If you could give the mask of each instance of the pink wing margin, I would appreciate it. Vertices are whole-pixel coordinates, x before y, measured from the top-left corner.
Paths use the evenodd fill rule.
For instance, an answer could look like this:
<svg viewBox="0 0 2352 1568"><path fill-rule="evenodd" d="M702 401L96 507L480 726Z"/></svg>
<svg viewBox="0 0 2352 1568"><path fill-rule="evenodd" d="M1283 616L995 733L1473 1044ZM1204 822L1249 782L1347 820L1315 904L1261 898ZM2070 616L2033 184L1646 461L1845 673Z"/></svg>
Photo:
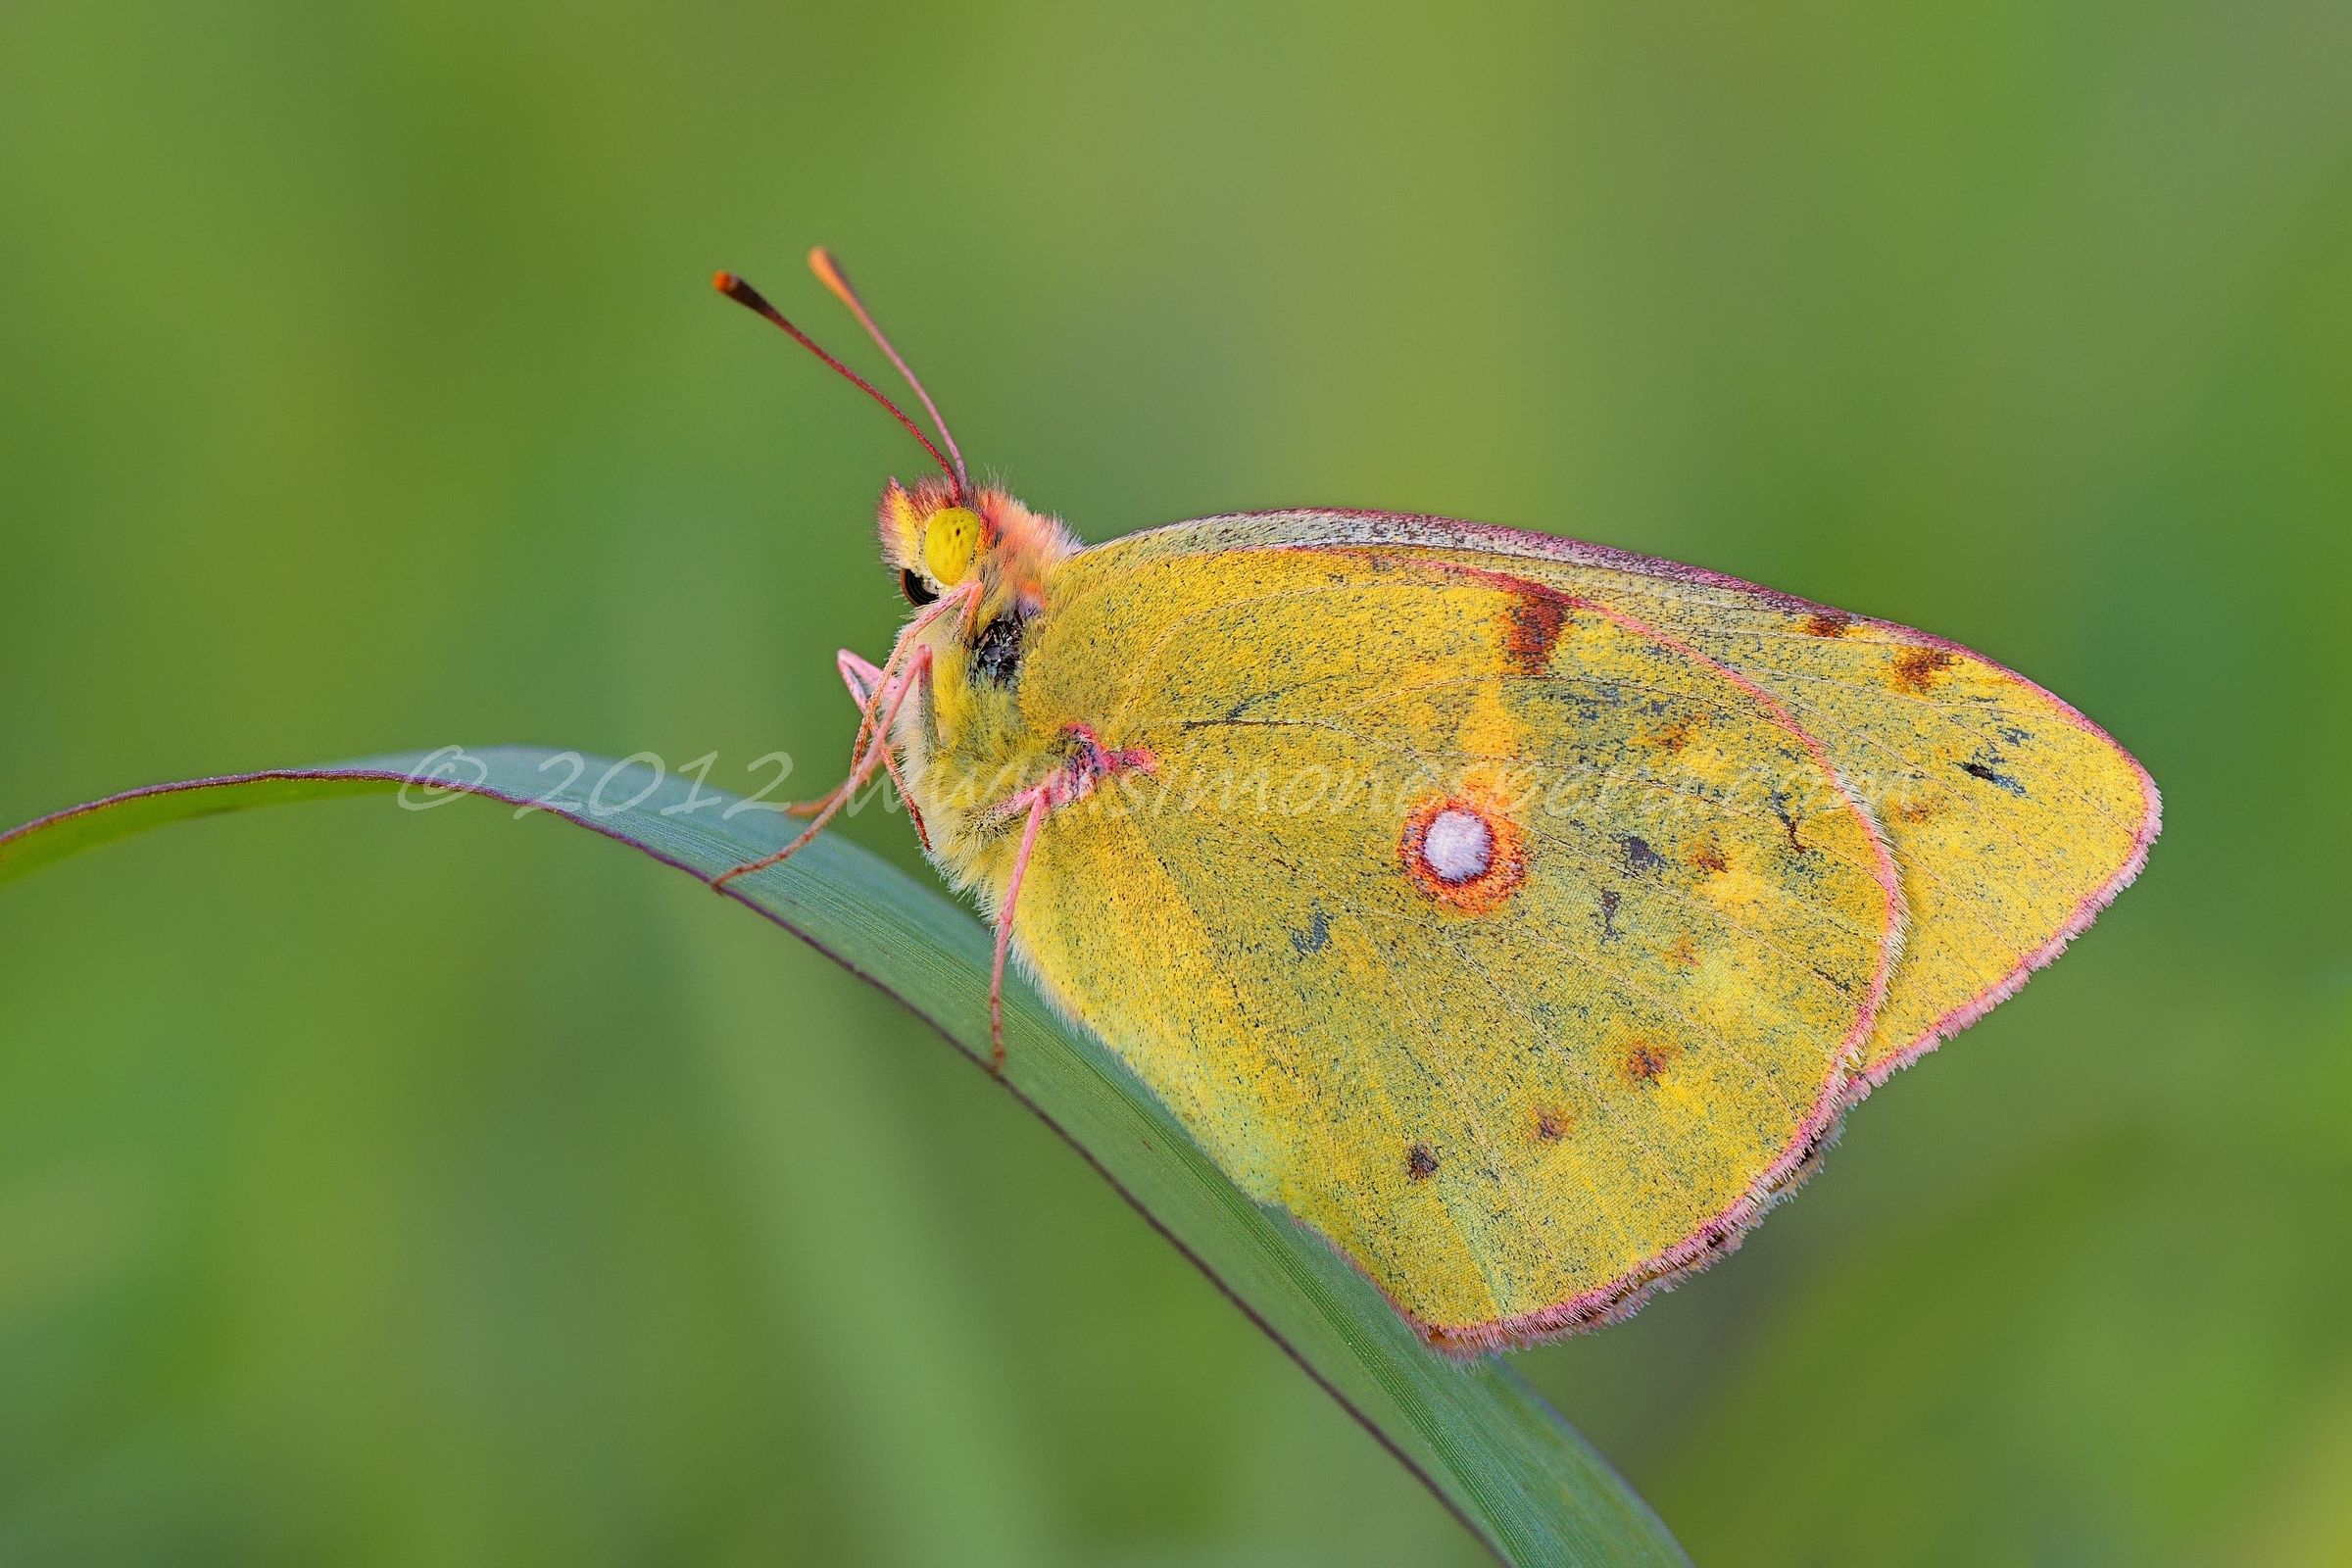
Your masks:
<svg viewBox="0 0 2352 1568"><path fill-rule="evenodd" d="M1433 515L1346 509L1295 509L1223 514L1135 534L1119 544L1174 539L1186 533L1208 532L1272 548L1379 544L1410 547L1474 549L1497 555L1561 562L1736 594L1771 609L1798 613L1823 612L1844 616L1915 644L1965 655L2049 703L2070 723L2107 745L2131 766L2140 788L2143 809L2128 855L2104 882L2083 898L2057 930L1986 990L1950 1010L1881 1065L1851 1081L1840 1108L1852 1105L2020 990L2032 975L2054 960L2138 875L2161 829L2161 796L2148 771L2102 727L2062 699L2008 667L1961 644L1884 619L1862 616L1711 570L1583 541Z"/></svg>

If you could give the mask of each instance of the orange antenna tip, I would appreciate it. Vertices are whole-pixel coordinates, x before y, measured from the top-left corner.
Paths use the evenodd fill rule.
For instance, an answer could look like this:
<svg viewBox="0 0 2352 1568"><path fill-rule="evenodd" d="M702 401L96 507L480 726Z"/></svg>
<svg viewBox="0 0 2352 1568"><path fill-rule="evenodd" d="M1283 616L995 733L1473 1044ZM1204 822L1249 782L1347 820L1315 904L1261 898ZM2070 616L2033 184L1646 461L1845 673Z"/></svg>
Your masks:
<svg viewBox="0 0 2352 1568"><path fill-rule="evenodd" d="M969 481L960 450L928 391L876 322L827 248L821 245L811 248L807 261L813 274L854 316L914 392L946 448L950 462L943 465L953 475L959 498L969 493Z"/></svg>
<svg viewBox="0 0 2352 1568"><path fill-rule="evenodd" d="M808 257L808 264L811 271L827 288L838 296L848 293L847 285L828 248L820 245L812 248Z"/></svg>

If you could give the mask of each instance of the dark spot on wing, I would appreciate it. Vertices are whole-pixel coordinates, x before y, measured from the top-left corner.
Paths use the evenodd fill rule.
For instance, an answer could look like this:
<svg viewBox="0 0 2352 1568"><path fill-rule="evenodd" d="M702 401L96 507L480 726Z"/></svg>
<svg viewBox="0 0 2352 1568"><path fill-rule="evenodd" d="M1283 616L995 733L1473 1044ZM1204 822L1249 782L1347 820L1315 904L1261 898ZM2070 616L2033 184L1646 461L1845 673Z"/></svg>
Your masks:
<svg viewBox="0 0 2352 1568"><path fill-rule="evenodd" d="M1895 808L1895 814L1906 823L1916 825L1926 823L1947 810L1948 803L1941 795L1912 797L1901 802Z"/></svg>
<svg viewBox="0 0 2352 1568"><path fill-rule="evenodd" d="M1620 903L1620 895L1615 889L1603 889L1598 896L1598 907L1601 921L1603 942L1612 941L1620 935L1613 924Z"/></svg>
<svg viewBox="0 0 2352 1568"><path fill-rule="evenodd" d="M1999 770L1998 764L2005 760L1996 754L1984 754L1979 758L1958 764L1961 771L2021 798L2028 792L2018 779Z"/></svg>
<svg viewBox="0 0 2352 1568"><path fill-rule="evenodd" d="M1681 1047L1668 1043L1642 1040L1634 1042L1627 1050L1620 1063L1620 1075L1627 1085L1637 1087L1653 1083L1663 1076L1681 1052Z"/></svg>
<svg viewBox="0 0 2352 1568"><path fill-rule="evenodd" d="M1439 1167L1438 1157L1428 1145L1415 1142L1406 1152L1405 1168L1408 1179L1415 1181L1425 1181L1434 1175Z"/></svg>
<svg viewBox="0 0 2352 1568"><path fill-rule="evenodd" d="M1678 755L1691 740L1692 722L1690 718L1679 718L1651 737L1652 742L1669 755Z"/></svg>
<svg viewBox="0 0 2352 1568"><path fill-rule="evenodd" d="M1570 1125L1570 1118L1562 1112L1549 1108L1539 1108L1535 1117L1535 1137L1542 1142L1556 1142L1566 1136Z"/></svg>
<svg viewBox="0 0 2352 1568"><path fill-rule="evenodd" d="M1825 611L1808 614L1797 623L1797 629L1805 635L1820 638L1836 638L1843 636L1852 623L1851 618L1834 611Z"/></svg>
<svg viewBox="0 0 2352 1568"><path fill-rule="evenodd" d="M1904 648L1895 655L1890 665L1891 677L1896 688L1912 695L1925 695L1933 688L1941 672L1956 662L1954 655L1945 649L1914 646Z"/></svg>
<svg viewBox="0 0 2352 1568"><path fill-rule="evenodd" d="M1782 823L1791 846L1799 854L1809 853L1808 847L1803 844L1798 833L1799 819L1792 811L1790 799L1787 792L1777 789L1769 792L1768 799L1776 815Z"/></svg>
<svg viewBox="0 0 2352 1568"><path fill-rule="evenodd" d="M971 675L975 682L983 681L1001 688L1009 688L1017 681L1022 655L1023 621L1010 613L996 617L983 627L974 643L971 656Z"/></svg>
<svg viewBox="0 0 2352 1568"><path fill-rule="evenodd" d="M1542 675L1546 671L1551 652L1565 624L1571 601L1565 595L1537 583L1520 581L1513 584L1504 636L1505 652L1515 672L1525 675Z"/></svg>
<svg viewBox="0 0 2352 1568"><path fill-rule="evenodd" d="M1700 844L1689 857L1689 862L1693 868L1710 873L1718 874L1728 870L1728 861L1719 844L1710 839Z"/></svg>
<svg viewBox="0 0 2352 1568"><path fill-rule="evenodd" d="M1294 929L1289 936L1296 951L1302 956L1323 951L1330 943L1330 929L1328 916L1317 906L1312 908L1308 925L1302 929Z"/></svg>
<svg viewBox="0 0 2352 1568"><path fill-rule="evenodd" d="M1656 870L1666 862L1644 839L1637 835L1625 835L1618 840L1628 871L1639 873Z"/></svg>

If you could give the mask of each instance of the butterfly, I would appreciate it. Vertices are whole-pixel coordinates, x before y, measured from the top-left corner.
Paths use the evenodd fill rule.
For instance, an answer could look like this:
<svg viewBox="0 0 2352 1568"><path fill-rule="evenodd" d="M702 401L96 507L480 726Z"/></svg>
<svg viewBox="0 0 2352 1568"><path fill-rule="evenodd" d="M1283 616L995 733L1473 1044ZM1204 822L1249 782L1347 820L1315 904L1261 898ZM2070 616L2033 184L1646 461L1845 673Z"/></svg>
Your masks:
<svg viewBox="0 0 2352 1568"><path fill-rule="evenodd" d="M2080 710L1958 644L1696 568L1535 533L1409 514L1303 509L1208 517L1088 547L998 486L975 486L939 410L825 250L809 262L911 387L939 440L731 273L715 281L871 396L916 438L939 472L881 495L881 551L912 610L883 663L839 656L861 720L848 776L790 846L715 880L755 874L805 846L880 770L895 781L930 859L993 918L992 1046L1003 1068L1002 991L1008 958L1130 1067L1243 1191L1318 1230L1372 1280L1431 1348L1463 1355L1610 1323L1717 1256L1815 1167L1848 1106L2011 994L2136 875L2159 829L2160 797L2146 770Z"/></svg>

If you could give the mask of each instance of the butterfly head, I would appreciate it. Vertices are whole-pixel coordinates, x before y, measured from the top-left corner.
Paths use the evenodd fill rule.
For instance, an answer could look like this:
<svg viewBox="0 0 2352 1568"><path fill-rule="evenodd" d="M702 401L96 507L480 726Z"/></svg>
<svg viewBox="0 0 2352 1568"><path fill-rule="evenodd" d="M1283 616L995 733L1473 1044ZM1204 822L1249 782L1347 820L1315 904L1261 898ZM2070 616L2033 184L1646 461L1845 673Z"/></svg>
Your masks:
<svg viewBox="0 0 2352 1568"><path fill-rule="evenodd" d="M940 466L941 475L906 486L893 479L880 506L880 528L886 562L897 570L905 597L919 607L972 583L974 610L1011 600L1018 613L1030 613L1046 568L1076 546L1057 521L1032 513L1004 490L972 486L960 451L927 391L876 323L831 255L821 247L809 253L810 270L852 313L906 381L940 438L937 444L894 402L788 320L760 293L734 274L721 271L714 280L718 291L769 320L885 409Z"/></svg>
<svg viewBox="0 0 2352 1568"><path fill-rule="evenodd" d="M1006 492L991 487L963 494L953 480L942 478L906 485L894 479L882 495L878 520L885 563L898 573L901 590L917 608L969 583L977 583L982 601L996 601L1005 593L1033 592L1046 567L1075 547L1056 519L1035 514Z"/></svg>
<svg viewBox="0 0 2352 1568"><path fill-rule="evenodd" d="M949 480L924 480L910 488L894 479L882 495L878 518L885 563L898 572L902 590L912 605L926 604L976 575L988 529L983 515L968 505Z"/></svg>

